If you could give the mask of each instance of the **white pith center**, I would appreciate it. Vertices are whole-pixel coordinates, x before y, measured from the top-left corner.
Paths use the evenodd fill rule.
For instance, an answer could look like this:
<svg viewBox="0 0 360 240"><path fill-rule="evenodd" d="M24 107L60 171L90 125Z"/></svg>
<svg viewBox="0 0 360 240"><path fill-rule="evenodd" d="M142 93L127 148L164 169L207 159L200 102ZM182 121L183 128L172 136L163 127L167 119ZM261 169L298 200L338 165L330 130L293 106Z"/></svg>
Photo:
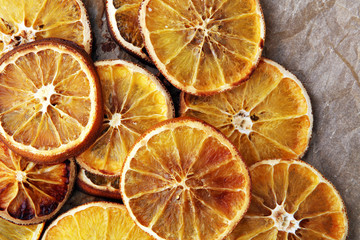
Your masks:
<svg viewBox="0 0 360 240"><path fill-rule="evenodd" d="M5 34L0 32L0 41L4 42L4 47L3 51L7 51L11 50L17 46L25 43L32 42L36 40L36 33L40 31L35 29L31 27L26 27L24 23L22 23L16 25L17 29L17 31L12 33L11 35Z"/></svg>
<svg viewBox="0 0 360 240"><path fill-rule="evenodd" d="M122 118L120 113L115 113L109 121L109 125L112 127L117 127L121 125L121 118Z"/></svg>
<svg viewBox="0 0 360 240"><path fill-rule="evenodd" d="M300 221L299 221L295 219L293 214L290 214L286 212L283 205L277 205L275 209L272 210L272 214L270 217L274 220L275 224L279 231L284 231L286 232L295 234L296 230L300 229Z"/></svg>
<svg viewBox="0 0 360 240"><path fill-rule="evenodd" d="M16 180L19 182L24 182L22 181L26 180L26 173L21 171L16 171L15 176L16 174Z"/></svg>
<svg viewBox="0 0 360 240"><path fill-rule="evenodd" d="M198 25L197 27L198 29L202 29L204 32L204 36L208 36L209 34L207 33L211 30L207 28L209 27L208 26L207 27L208 23L213 19L207 18L203 20L202 25Z"/></svg>
<svg viewBox="0 0 360 240"><path fill-rule="evenodd" d="M251 133L252 129L253 123L250 117L250 113L243 110L241 110L237 115L233 116L232 122L236 129L241 133L249 135Z"/></svg>
<svg viewBox="0 0 360 240"><path fill-rule="evenodd" d="M51 104L50 100L52 95L55 94L56 94L55 87L51 84L50 84L46 86L42 86L35 94L34 92L34 97L38 99L42 105L42 109L41 110L42 112L46 112L49 105Z"/></svg>

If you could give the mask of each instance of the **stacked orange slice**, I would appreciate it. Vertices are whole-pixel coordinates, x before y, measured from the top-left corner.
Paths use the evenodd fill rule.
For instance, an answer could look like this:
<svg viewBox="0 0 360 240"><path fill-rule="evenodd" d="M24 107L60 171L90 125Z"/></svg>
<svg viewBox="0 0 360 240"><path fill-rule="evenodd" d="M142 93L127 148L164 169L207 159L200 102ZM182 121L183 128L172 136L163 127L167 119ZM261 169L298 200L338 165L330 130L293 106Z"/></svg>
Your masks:
<svg viewBox="0 0 360 240"><path fill-rule="evenodd" d="M100 76L100 80L102 85L105 113L104 120L102 124L102 134L87 150L80 155L76 157L77 162L88 171L97 174L111 176L119 176L126 156L131 147L143 132L153 125L162 121L173 117L173 106L171 98L167 91L156 77L144 69L131 63L121 60L116 60L112 61L101 61L96 63L97 70Z"/></svg>
<svg viewBox="0 0 360 240"><path fill-rule="evenodd" d="M158 239L188 239L211 240L223 239L235 226L247 210L250 200L250 180L247 169L236 149L222 134L208 124L197 120L185 118L172 119L156 125L139 139L128 155L121 176L121 191L124 203L129 211L132 218L142 229Z"/></svg>
<svg viewBox="0 0 360 240"><path fill-rule="evenodd" d="M84 5L81 0L69 0L65 1L59 0L30 0L32 1L24 0L19 1L7 0L0 0L0 56L4 53L19 45L41 39L46 38L60 38L73 41L82 47L89 53L91 52L92 39L89 19Z"/></svg>
<svg viewBox="0 0 360 240"><path fill-rule="evenodd" d="M116 42L132 53L149 62L151 61L145 52L144 43L140 31L138 23L138 13L142 0L127 0L123 1L113 0L106 0L106 13L109 30Z"/></svg>
<svg viewBox="0 0 360 240"><path fill-rule="evenodd" d="M119 184L120 186L120 177L118 176L113 177L98 175L89 172L82 168L81 168L78 174L77 179L77 186L84 192L96 196L107 198L117 199L121 199L120 189Z"/></svg>
<svg viewBox="0 0 360 240"><path fill-rule="evenodd" d="M264 42L265 32L265 25L260 5L258 0L205 1L198 1L186 0L182 1L162 0L144 0L140 9L139 16L140 29L142 33L147 51L156 66L173 85L186 92L198 95L206 95L213 94L230 89L246 80L255 68L260 58Z"/></svg>
<svg viewBox="0 0 360 240"><path fill-rule="evenodd" d="M44 240L60 240L83 239L93 240L104 239L109 239L113 240L117 239L126 240L149 240L153 239L134 224L124 206L116 203L98 202L91 202L72 209L58 217L47 229L42 238Z"/></svg>
<svg viewBox="0 0 360 240"><path fill-rule="evenodd" d="M58 212L70 195L72 190L75 178L75 165L74 161L67 160L62 163L54 165L39 165L27 160L11 151L0 141L0 216L8 220L18 224L34 224L42 222L49 219Z"/></svg>
<svg viewBox="0 0 360 240"><path fill-rule="evenodd" d="M44 223L32 225L18 225L10 222L6 220L0 218L0 239L3 240L37 240L39 239L42 232L45 224Z"/></svg>
<svg viewBox="0 0 360 240"><path fill-rule="evenodd" d="M101 125L103 115L102 110L103 109L100 84L94 65L86 52L68 41L57 39L44 39L18 47L1 58L0 69L0 139L14 151L34 161L44 163L53 163L62 161L81 152L93 142Z"/></svg>
<svg viewBox="0 0 360 240"><path fill-rule="evenodd" d="M292 160L269 160L257 163L250 167L250 172L252 184L252 199L250 207L247 213L231 234L225 239L232 240L266 240L270 239L289 240L309 240L322 239L345 240L348 229L348 224L346 212L344 204L339 194L330 182L326 180L323 176L312 167L304 162Z"/></svg>
<svg viewBox="0 0 360 240"><path fill-rule="evenodd" d="M180 111L182 115L195 117L203 120L214 126L224 133L239 150L244 160L249 166L258 161L266 159L279 158L298 158L302 157L308 146L312 131L313 118L310 100L305 89L301 83L294 75L287 71L280 65L270 60L262 59L256 70L247 82L236 88L226 92L211 96L195 96L188 94L181 95L181 104Z"/></svg>

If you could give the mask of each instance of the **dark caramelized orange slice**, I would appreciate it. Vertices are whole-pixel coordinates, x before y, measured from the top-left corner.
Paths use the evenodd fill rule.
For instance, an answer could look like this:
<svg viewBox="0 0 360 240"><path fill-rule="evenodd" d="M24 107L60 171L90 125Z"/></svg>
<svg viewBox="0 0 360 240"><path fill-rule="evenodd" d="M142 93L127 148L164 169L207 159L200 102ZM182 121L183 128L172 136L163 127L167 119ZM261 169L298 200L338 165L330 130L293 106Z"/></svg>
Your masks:
<svg viewBox="0 0 360 240"><path fill-rule="evenodd" d="M75 163L71 160L67 160L63 163L52 165L39 165L27 160L11 151L0 141L0 216L8 220L18 224L33 224L42 222L52 217L60 209L67 199L71 192L75 177Z"/></svg>

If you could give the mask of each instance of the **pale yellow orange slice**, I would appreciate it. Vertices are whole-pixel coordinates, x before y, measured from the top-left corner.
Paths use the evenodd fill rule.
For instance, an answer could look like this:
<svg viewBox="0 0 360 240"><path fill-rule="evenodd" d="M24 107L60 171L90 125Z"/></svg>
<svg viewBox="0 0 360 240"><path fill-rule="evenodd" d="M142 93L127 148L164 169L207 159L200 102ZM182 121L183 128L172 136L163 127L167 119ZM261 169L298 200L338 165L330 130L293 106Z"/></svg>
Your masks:
<svg viewBox="0 0 360 240"><path fill-rule="evenodd" d="M3 240L37 240L39 239L45 224L45 223L38 224L34 225L18 225L8 221L0 218L0 239Z"/></svg>
<svg viewBox="0 0 360 240"><path fill-rule="evenodd" d="M144 69L131 63L121 60L115 60L111 61L102 61L95 63L99 74L102 87L105 110L105 116L102 125L102 133L95 142L86 151L76 158L77 162L88 171L97 174L101 174L109 176L119 176L126 156L132 146L142 133L155 124L173 117L173 106L171 98L167 91L156 77Z"/></svg>
<svg viewBox="0 0 360 240"><path fill-rule="evenodd" d="M188 94L182 94L181 99L180 113L185 116L192 116L203 120L214 126L227 136L230 140L238 149L247 165L250 165L261 160L277 158L298 158L302 157L308 147L312 131L313 120L311 104L307 92L301 83L294 75L287 71L280 65L268 59L264 59L259 63L258 67L248 81L235 89L213 96L199 97Z"/></svg>
<svg viewBox="0 0 360 240"><path fill-rule="evenodd" d="M102 121L103 115L102 111L103 107L100 84L94 65L84 50L67 41L58 39L44 39L18 47L5 55L0 61L0 138L14 151L34 161L45 163L61 162L71 156L78 154L91 144L96 137Z"/></svg>
<svg viewBox="0 0 360 240"><path fill-rule="evenodd" d="M100 202L92 202L79 206L68 211L57 218L47 229L42 238L44 240L72 240L79 239L94 240L105 239L114 240L118 239L125 240L149 240L153 239L138 227L133 222L124 206L116 203Z"/></svg>
<svg viewBox="0 0 360 240"><path fill-rule="evenodd" d="M49 219L58 212L68 198L72 190L75 178L75 164L73 160L67 160L62 163L54 165L42 165L36 164L16 154L9 149L0 141L0 216L8 220L18 224L36 224ZM0 235L3 233L0 230Z"/></svg>
<svg viewBox="0 0 360 240"><path fill-rule="evenodd" d="M345 240L348 229L348 224L346 212L344 204L339 194L330 182L325 179L319 172L309 165L301 161L295 160L270 160L257 163L250 167L250 171L252 187L252 199L250 207L244 218L240 222L226 240L267 240L271 239L278 240Z"/></svg>
<svg viewBox="0 0 360 240"><path fill-rule="evenodd" d="M180 240L187 239L215 240L224 238L239 221L247 210L250 200L250 180L247 169L236 149L223 135L214 128L204 122L188 118L179 118L163 122L155 126L140 138L128 155L121 176L121 192L124 203L133 219L142 229L158 239Z"/></svg>
<svg viewBox="0 0 360 240"><path fill-rule="evenodd" d="M84 4L81 0L14 0L0 0L0 56L4 53L19 45L41 39L46 38L60 38L73 41L90 53L91 51L92 40L90 24Z"/></svg>
<svg viewBox="0 0 360 240"><path fill-rule="evenodd" d="M234 0L212 1L186 0L182 1L172 0L144 0L139 12L139 22L146 49L153 62L166 78L176 87L186 92L197 95L209 95L230 89L246 80L255 68L260 58L264 43L265 35L265 25L260 5L258 0Z"/></svg>
<svg viewBox="0 0 360 240"><path fill-rule="evenodd" d="M77 179L77 185L82 191L91 195L107 198L117 199L121 199L120 189L119 184L120 186L120 177L118 176L112 177L93 174L89 172L82 168L81 168L78 174Z"/></svg>
<svg viewBox="0 0 360 240"><path fill-rule="evenodd" d="M106 13L109 30L115 41L127 50L141 58L151 63L151 61L147 54L145 53L145 49L138 22L138 14L141 2L141 0L106 0Z"/></svg>

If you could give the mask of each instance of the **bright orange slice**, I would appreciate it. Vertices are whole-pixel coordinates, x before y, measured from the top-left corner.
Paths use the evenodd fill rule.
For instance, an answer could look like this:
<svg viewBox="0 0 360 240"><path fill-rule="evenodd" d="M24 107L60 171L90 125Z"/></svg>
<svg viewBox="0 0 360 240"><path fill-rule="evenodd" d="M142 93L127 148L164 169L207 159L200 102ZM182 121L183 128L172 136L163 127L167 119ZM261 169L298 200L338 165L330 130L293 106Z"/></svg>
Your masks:
<svg viewBox="0 0 360 240"><path fill-rule="evenodd" d="M77 184L80 189L84 192L89 194L92 195L100 197L116 199L121 199L120 189L119 184L120 186L120 177L116 176L117 177L112 177L97 175L91 173L82 168L81 168L78 174L77 180Z"/></svg>
<svg viewBox="0 0 360 240"><path fill-rule="evenodd" d="M121 176L121 192L124 203L133 219L142 229L158 239L188 239L211 240L223 239L239 221L247 210L250 200L250 180L247 169L236 149L223 135L214 128L204 122L189 118L179 118L166 121L155 126L140 138L128 155Z"/></svg>
<svg viewBox="0 0 360 240"><path fill-rule="evenodd" d="M91 60L84 51L68 41L57 39L46 39L23 45L6 54L0 62L0 137L11 149L33 161L44 163L53 163L62 161L82 151L92 143L101 125L103 115L102 110L102 104L101 89L97 74Z"/></svg>
<svg viewBox="0 0 360 240"><path fill-rule="evenodd" d="M125 207L122 205L114 203L102 202L91 202L72 209L58 217L47 229L42 238L42 240L71 240L80 239L93 240L106 239L113 240L117 239L126 240L149 240L153 239L139 228L135 224L130 217Z"/></svg>
<svg viewBox="0 0 360 240"><path fill-rule="evenodd" d="M49 219L60 210L72 191L75 177L75 165L74 161L67 160L62 163L54 165L39 165L27 160L11 151L0 141L0 216L8 220L18 224L34 224L42 222Z"/></svg>
<svg viewBox="0 0 360 240"><path fill-rule="evenodd" d="M301 161L293 160L270 160L260 162L250 167L250 172L252 184L252 201L249 209L245 216L236 227L235 230L225 239L232 240L266 240L270 239L287 240L313 240L318 239L329 240L345 240L348 229L348 224L346 212L344 204L339 194L330 182L325 179L319 172L309 165Z"/></svg>
<svg viewBox="0 0 360 240"><path fill-rule="evenodd" d="M37 240L39 239L45 224L45 223L38 224L34 225L18 225L10 222L6 220L0 218L0 239L3 240Z"/></svg>
<svg viewBox="0 0 360 240"><path fill-rule="evenodd" d="M0 56L5 52L11 50L18 45L45 38L60 38L73 41L85 49L89 54L91 51L92 39L89 19L84 5L81 0L66 0L68 1L59 0L0 0Z"/></svg>
<svg viewBox="0 0 360 240"><path fill-rule="evenodd" d="M203 1L195 0L186 0L182 1L168 0L145 0L140 8L139 17L140 29L143 35L146 49L153 62L166 78L177 88L194 95L206 95L213 94L230 89L246 80L255 68L260 58L264 43L265 35L265 25L260 5L258 0Z"/></svg>
<svg viewBox="0 0 360 240"><path fill-rule="evenodd" d="M138 21L138 14L141 2L141 0L106 0L106 13L109 30L115 41L127 50L141 58L151 63L151 61L145 51L144 43L140 31Z"/></svg>
<svg viewBox="0 0 360 240"><path fill-rule="evenodd" d="M244 160L249 166L254 163L261 160L277 158L297 158L302 157L308 146L312 131L313 118L310 100L301 82L292 74L276 63L267 59L263 59L259 64L258 67L248 81L235 89L217 95L205 97L200 97L184 94L181 97L181 107L180 112L182 115L195 117L203 120L214 126L227 136L230 140L239 150Z"/></svg>
<svg viewBox="0 0 360 240"><path fill-rule="evenodd" d="M101 174L109 176L119 176L126 156L131 147L142 133L155 124L173 117L173 106L171 98L167 91L156 77L144 69L131 63L121 60L115 60L113 61L102 61L95 63L99 74L103 92L103 97L105 105L105 116L102 125L102 133L95 143L79 156L76 157L77 162L88 171L97 174Z"/></svg>

